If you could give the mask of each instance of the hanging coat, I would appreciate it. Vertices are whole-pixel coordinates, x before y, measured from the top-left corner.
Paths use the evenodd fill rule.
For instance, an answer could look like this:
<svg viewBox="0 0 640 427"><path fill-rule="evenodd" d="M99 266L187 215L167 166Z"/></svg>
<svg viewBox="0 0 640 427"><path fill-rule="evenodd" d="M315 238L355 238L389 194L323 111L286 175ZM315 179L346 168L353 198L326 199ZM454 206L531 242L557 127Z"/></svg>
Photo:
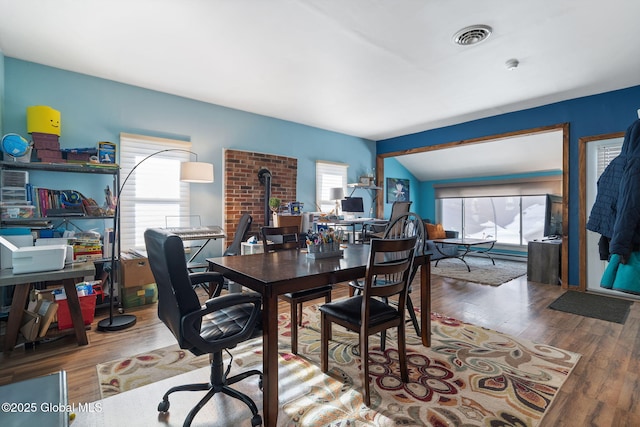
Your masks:
<svg viewBox="0 0 640 427"><path fill-rule="evenodd" d="M631 252L640 250L640 118L630 126L626 133L620 156L624 155L626 159L623 169L618 194L615 220L609 249L611 253L620 255L622 263L629 259Z"/></svg>

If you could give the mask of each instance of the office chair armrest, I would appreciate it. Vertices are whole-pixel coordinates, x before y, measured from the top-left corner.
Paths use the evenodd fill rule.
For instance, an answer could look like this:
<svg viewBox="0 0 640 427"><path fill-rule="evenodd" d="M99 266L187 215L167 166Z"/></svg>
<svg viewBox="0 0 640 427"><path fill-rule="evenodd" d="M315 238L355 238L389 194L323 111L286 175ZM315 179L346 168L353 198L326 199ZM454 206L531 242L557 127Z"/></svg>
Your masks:
<svg viewBox="0 0 640 427"><path fill-rule="evenodd" d="M202 318L208 314L227 308L249 303L254 305L249 318L240 331L235 334L220 339L216 339L215 346L221 348L229 348L237 343L250 338L254 331L256 324L260 322L262 310L261 311L262 300L260 294L252 292L236 293L227 294L207 300L200 310L188 314L182 317L182 328L185 339L196 347L203 348L211 347L212 343L204 339L200 335L200 327Z"/></svg>
<svg viewBox="0 0 640 427"><path fill-rule="evenodd" d="M216 287L211 297L218 297L223 289L224 281L224 277L221 273L205 271L206 272L195 272L189 274L191 285L193 286L204 283L216 283Z"/></svg>

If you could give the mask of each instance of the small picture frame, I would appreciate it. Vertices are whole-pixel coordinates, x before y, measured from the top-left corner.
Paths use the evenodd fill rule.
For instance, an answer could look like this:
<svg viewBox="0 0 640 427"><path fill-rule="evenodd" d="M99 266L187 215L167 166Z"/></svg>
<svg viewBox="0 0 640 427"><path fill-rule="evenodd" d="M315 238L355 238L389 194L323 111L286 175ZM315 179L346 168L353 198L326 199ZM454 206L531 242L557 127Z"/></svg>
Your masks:
<svg viewBox="0 0 640 427"><path fill-rule="evenodd" d="M370 186L371 184L371 180L369 176L360 176L359 181L360 184L363 185Z"/></svg>
<svg viewBox="0 0 640 427"><path fill-rule="evenodd" d="M386 187L387 203L400 202L406 202L410 201L409 184L410 183L409 179L391 178L386 178Z"/></svg>

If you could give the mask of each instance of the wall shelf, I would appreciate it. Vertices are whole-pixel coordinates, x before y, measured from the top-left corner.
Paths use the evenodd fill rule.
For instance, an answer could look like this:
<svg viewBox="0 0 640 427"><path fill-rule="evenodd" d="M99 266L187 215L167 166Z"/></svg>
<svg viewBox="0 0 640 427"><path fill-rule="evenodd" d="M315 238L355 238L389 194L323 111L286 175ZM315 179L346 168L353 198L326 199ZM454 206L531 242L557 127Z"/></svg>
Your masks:
<svg viewBox="0 0 640 427"><path fill-rule="evenodd" d="M377 190L381 190L384 188L377 186L373 185L369 185L358 183L350 183L346 185L350 188L358 189Z"/></svg>

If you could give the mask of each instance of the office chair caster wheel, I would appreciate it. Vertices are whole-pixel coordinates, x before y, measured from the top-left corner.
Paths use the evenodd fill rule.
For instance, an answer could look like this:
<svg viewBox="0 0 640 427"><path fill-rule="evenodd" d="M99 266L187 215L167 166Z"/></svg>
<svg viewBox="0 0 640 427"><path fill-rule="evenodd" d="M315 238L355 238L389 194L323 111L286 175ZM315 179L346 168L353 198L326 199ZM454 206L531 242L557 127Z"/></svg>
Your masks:
<svg viewBox="0 0 640 427"><path fill-rule="evenodd" d="M160 402L157 408L158 412L162 412L164 413L168 412L170 405L170 404L169 400L164 400Z"/></svg>
<svg viewBox="0 0 640 427"><path fill-rule="evenodd" d="M251 423L252 427L261 426L262 424L262 420L261 416L257 414L258 415L253 416L251 420Z"/></svg>

